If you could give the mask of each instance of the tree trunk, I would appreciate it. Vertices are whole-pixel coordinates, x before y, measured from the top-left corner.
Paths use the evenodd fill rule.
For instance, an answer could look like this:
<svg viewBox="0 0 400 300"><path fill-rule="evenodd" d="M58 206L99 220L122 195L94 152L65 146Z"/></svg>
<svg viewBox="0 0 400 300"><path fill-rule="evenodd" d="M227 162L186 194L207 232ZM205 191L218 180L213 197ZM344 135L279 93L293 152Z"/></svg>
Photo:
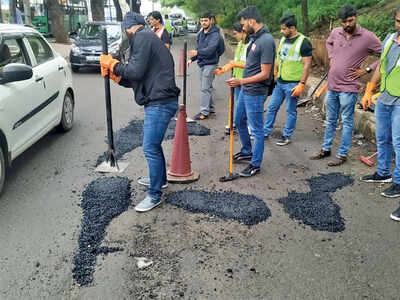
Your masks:
<svg viewBox="0 0 400 300"><path fill-rule="evenodd" d="M105 20L104 9L104 1L102 0L90 0L90 4L91 8L93 21L103 21Z"/></svg>
<svg viewBox="0 0 400 300"><path fill-rule="evenodd" d="M121 22L123 18L122 13L121 7L118 0L113 0L114 5L116 10L116 13L117 21Z"/></svg>
<svg viewBox="0 0 400 300"><path fill-rule="evenodd" d="M30 0L24 0L23 2L25 18L25 24L30 25L32 25L31 11L30 6ZM1 3L1 0L0 1Z"/></svg>
<svg viewBox="0 0 400 300"><path fill-rule="evenodd" d="M2 6L1 8L1 0L0 1L0 23L3 23Z"/></svg>
<svg viewBox="0 0 400 300"><path fill-rule="evenodd" d="M303 27L303 33L306 35L308 35L310 30L308 14L308 0L301 0L302 11Z"/></svg>
<svg viewBox="0 0 400 300"><path fill-rule="evenodd" d="M67 30L65 28L64 23L64 19L65 13L64 11L57 0L47 0L48 9L49 17L49 23L51 26L51 31L55 38L57 43L67 43L69 42L69 38Z"/></svg>
<svg viewBox="0 0 400 300"><path fill-rule="evenodd" d="M16 1L14 0L10 0L9 3L9 9L10 23L14 23L15 25L17 23L16 8Z"/></svg>
<svg viewBox="0 0 400 300"><path fill-rule="evenodd" d="M131 5L131 1L132 3L131 11L132 11L140 14L141 0L127 0L125 1L129 4L127 5Z"/></svg>

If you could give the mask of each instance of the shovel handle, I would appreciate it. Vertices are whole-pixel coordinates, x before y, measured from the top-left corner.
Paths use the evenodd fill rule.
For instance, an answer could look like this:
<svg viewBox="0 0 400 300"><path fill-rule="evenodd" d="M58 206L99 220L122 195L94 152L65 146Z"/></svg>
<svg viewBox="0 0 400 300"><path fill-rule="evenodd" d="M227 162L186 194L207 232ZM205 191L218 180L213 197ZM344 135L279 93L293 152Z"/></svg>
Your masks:
<svg viewBox="0 0 400 300"><path fill-rule="evenodd" d="M231 175L233 172L233 127L234 107L234 89L232 86L230 89L229 109L229 130L230 140L229 151L230 155L229 160L229 171Z"/></svg>

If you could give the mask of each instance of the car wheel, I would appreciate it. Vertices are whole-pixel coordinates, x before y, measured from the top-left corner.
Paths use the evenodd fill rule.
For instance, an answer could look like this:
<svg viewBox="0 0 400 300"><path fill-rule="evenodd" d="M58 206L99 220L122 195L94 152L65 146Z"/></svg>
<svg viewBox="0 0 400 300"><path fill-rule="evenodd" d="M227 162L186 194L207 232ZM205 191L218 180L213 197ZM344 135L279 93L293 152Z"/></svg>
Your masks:
<svg viewBox="0 0 400 300"><path fill-rule="evenodd" d="M79 71L79 67L77 66L71 65L72 72L77 73Z"/></svg>
<svg viewBox="0 0 400 300"><path fill-rule="evenodd" d="M74 101L72 96L70 92L66 92L63 103L61 119L59 126L60 131L65 132L69 131L72 127L73 126L74 112Z"/></svg>
<svg viewBox="0 0 400 300"><path fill-rule="evenodd" d="M6 172L6 168L4 156L3 149L0 145L0 195L1 195L5 180Z"/></svg>

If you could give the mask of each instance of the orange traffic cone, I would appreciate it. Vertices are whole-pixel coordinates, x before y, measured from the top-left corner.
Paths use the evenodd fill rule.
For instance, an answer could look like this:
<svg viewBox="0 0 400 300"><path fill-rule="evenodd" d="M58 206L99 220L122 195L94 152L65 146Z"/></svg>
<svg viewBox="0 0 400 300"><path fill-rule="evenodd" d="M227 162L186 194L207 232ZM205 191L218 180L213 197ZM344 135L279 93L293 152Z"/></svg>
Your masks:
<svg viewBox="0 0 400 300"><path fill-rule="evenodd" d="M181 104L179 108L178 117L175 132L173 149L172 151L170 168L167 173L167 178L168 182L175 183L186 183L193 182L199 179L199 175L192 171L191 166L189 143L186 120L186 109L185 105Z"/></svg>
<svg viewBox="0 0 400 300"><path fill-rule="evenodd" d="M184 56L185 54L183 48L180 52L179 59L179 67L178 69L177 76L184 76L184 69L185 65L184 67L185 61Z"/></svg>

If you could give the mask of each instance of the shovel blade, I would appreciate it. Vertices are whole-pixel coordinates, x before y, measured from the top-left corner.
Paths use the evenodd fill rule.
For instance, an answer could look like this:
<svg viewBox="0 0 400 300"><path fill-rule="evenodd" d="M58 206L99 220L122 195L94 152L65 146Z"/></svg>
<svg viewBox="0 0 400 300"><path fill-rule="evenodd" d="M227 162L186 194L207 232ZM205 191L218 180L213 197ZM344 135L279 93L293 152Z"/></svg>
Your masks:
<svg viewBox="0 0 400 300"><path fill-rule="evenodd" d="M229 175L221 177L219 179L220 182L225 182L232 181L239 178L241 176L238 174L234 173L230 173Z"/></svg>
<svg viewBox="0 0 400 300"><path fill-rule="evenodd" d="M102 163L95 169L96 172L105 173L121 173L128 167L129 163L125 162L120 162L116 164L113 167L110 162L111 161L106 161Z"/></svg>

